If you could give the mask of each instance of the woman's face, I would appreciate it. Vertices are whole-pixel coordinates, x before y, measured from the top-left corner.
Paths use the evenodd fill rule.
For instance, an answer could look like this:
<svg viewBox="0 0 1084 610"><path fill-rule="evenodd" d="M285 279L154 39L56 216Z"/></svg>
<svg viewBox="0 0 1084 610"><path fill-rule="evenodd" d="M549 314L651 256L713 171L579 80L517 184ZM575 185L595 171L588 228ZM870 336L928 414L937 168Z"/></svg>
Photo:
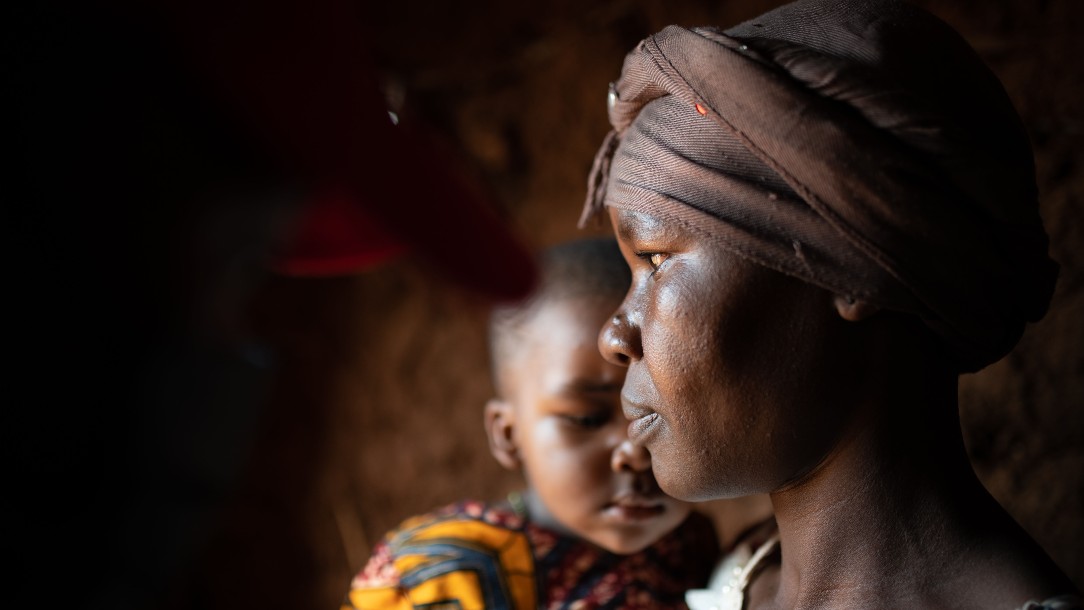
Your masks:
<svg viewBox="0 0 1084 610"><path fill-rule="evenodd" d="M749 262L724 249L708 237L644 213L613 209L609 210L623 255L632 269L633 281L625 300L600 332L599 345L606 359L629 367L621 397L631 440L648 448L657 480L664 492L689 501L776 491L812 471L828 455L841 437L856 381L854 349L846 349L850 328L836 311L834 294Z"/></svg>

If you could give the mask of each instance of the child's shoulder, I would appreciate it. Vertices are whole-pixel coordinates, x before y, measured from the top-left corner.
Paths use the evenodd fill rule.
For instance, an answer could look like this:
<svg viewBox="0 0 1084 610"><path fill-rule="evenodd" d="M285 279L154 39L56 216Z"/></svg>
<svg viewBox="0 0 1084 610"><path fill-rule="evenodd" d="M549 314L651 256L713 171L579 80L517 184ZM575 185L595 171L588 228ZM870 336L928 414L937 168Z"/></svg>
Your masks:
<svg viewBox="0 0 1084 610"><path fill-rule="evenodd" d="M693 511L681 525L646 550L652 554L654 562L673 567L680 570L687 570L698 578L706 578L721 553L716 530L710 518L700 513Z"/></svg>
<svg viewBox="0 0 1084 610"><path fill-rule="evenodd" d="M536 597L531 546L523 531L523 521L508 505L463 501L405 520L376 546L369 562L354 578L345 608L413 607L440 600L461 600L467 608L485 599L486 607L530 607Z"/></svg>
<svg viewBox="0 0 1084 610"><path fill-rule="evenodd" d="M472 500L464 500L443 507L428 513L406 519L384 537L387 542L405 537L410 538L422 530L443 524L458 524L471 528L468 524L474 522L511 530L521 530L524 526L524 519L517 514L508 503L489 503Z"/></svg>

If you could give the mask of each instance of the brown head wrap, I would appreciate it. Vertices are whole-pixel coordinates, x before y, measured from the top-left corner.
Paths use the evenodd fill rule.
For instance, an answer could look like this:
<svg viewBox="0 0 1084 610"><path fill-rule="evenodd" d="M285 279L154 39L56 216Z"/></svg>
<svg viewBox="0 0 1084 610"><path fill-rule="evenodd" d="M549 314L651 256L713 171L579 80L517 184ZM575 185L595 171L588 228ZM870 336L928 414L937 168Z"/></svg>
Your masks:
<svg viewBox="0 0 1084 610"><path fill-rule="evenodd" d="M813 0L789 4L729 30L671 27L645 40L627 56L620 79L610 90L610 118L613 128L595 159L582 223L608 205L661 216L707 235L753 262L888 309L918 314L942 339L960 371L976 370L1004 356L1018 340L1026 323L1044 315L1058 270L1047 254L1048 241L1038 214L1033 162L1027 138L1002 87L958 34L928 13L893 0Z"/></svg>

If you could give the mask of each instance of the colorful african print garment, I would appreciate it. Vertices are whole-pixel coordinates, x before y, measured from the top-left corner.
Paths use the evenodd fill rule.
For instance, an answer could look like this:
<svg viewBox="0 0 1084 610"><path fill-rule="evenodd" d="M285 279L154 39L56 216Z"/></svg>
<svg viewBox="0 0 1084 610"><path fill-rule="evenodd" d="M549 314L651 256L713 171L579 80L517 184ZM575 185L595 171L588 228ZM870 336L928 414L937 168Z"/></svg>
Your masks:
<svg viewBox="0 0 1084 610"><path fill-rule="evenodd" d="M354 579L342 610L492 610L685 609L684 594L687 589L704 586L719 553L715 533L707 518L694 514L673 532L642 552L626 556L613 554L581 540L543 528L517 515L508 504L492 505L466 501L431 514L407 520L378 544L367 566Z"/></svg>

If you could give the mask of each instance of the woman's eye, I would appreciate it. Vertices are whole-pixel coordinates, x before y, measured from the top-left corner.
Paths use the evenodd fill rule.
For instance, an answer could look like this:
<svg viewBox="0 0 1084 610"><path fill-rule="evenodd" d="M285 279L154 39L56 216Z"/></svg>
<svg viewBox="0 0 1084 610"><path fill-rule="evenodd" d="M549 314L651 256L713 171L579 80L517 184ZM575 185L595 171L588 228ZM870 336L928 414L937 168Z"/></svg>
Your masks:
<svg viewBox="0 0 1084 610"><path fill-rule="evenodd" d="M647 262L651 268L653 273L658 270L661 265L668 259L669 255L665 253L657 252L644 252L638 254L639 257Z"/></svg>

